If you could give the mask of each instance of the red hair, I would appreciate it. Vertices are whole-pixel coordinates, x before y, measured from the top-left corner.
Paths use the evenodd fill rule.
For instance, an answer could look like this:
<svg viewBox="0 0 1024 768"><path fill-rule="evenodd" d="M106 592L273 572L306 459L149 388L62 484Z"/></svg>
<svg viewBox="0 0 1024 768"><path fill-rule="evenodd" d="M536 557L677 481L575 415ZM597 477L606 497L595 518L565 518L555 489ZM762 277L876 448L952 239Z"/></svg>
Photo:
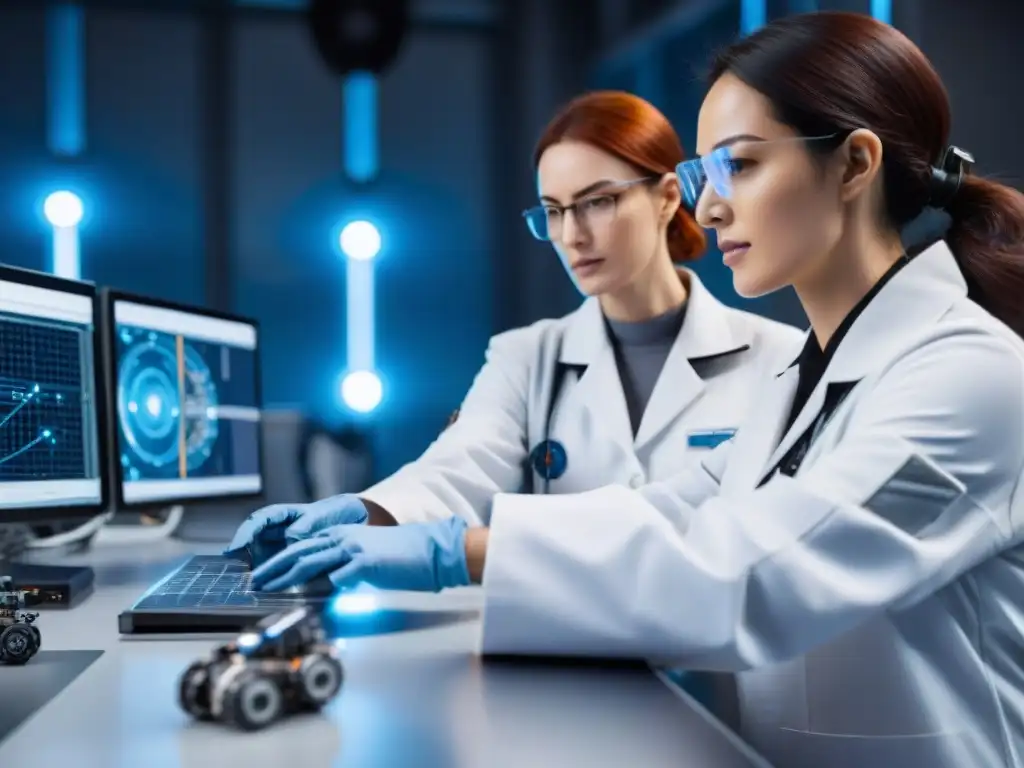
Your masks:
<svg viewBox="0 0 1024 768"><path fill-rule="evenodd" d="M534 152L534 167L538 167L541 156L550 146L566 140L589 144L635 167L641 174L655 176L674 173L677 165L685 159L680 139L666 117L648 101L629 93L618 91L596 91L578 97L570 102L552 119L543 132ZM705 234L684 207L680 206L668 228L668 249L672 261L677 263L695 260L702 256L706 247Z"/></svg>

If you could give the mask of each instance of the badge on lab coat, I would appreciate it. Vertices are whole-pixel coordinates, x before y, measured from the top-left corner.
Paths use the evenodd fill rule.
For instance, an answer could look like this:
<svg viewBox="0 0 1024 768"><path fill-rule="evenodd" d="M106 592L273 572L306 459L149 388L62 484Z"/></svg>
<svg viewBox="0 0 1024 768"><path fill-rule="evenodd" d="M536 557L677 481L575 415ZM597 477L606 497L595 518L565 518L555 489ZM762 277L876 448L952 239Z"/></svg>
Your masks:
<svg viewBox="0 0 1024 768"><path fill-rule="evenodd" d="M699 448L712 449L732 438L736 434L736 429L726 429L695 431L688 434L688 445L692 448Z"/></svg>
<svg viewBox="0 0 1024 768"><path fill-rule="evenodd" d="M547 439L535 446L530 455L531 465L538 475L549 480L558 479L564 474L567 468L567 454L563 445L555 440Z"/></svg>

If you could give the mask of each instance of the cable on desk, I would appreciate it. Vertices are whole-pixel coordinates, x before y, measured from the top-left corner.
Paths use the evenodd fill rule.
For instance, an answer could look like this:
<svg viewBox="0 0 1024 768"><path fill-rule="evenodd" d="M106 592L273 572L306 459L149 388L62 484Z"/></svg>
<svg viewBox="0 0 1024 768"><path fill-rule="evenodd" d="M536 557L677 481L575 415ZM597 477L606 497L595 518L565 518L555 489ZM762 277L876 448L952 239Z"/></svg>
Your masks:
<svg viewBox="0 0 1024 768"><path fill-rule="evenodd" d="M116 545L154 542L170 537L180 524L184 514L184 507L180 505L175 505L168 508L166 517L163 522L158 525L124 526L107 526L99 529L95 537L95 544Z"/></svg>
<svg viewBox="0 0 1024 768"><path fill-rule="evenodd" d="M179 525L184 515L184 509L180 504L168 508L166 519L160 524L153 526L111 527L106 524L115 516L112 512L103 513L70 530L42 538L36 537L28 526L21 526L27 533L28 537L23 546L23 550L66 548L83 549L93 543L117 545L154 542L167 538L172 535Z"/></svg>
<svg viewBox="0 0 1024 768"><path fill-rule="evenodd" d="M112 517L112 513L103 513L70 530L42 538L38 538L33 535L27 544L26 549L48 549L60 547L69 547L80 544L84 547L89 541L106 523Z"/></svg>

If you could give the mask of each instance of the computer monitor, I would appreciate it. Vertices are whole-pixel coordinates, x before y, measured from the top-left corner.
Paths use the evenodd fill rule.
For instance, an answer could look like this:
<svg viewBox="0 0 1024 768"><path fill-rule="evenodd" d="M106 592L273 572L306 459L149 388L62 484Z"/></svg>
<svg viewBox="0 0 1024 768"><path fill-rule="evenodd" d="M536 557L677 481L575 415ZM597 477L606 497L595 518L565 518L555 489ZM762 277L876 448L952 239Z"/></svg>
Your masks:
<svg viewBox="0 0 1024 768"><path fill-rule="evenodd" d="M263 490L258 328L254 320L107 290L103 297L103 318L113 445L116 459L112 462L114 498L119 509L165 506L190 502L256 496Z"/></svg>
<svg viewBox="0 0 1024 768"><path fill-rule="evenodd" d="M98 321L96 289L92 284L62 279L29 270L0 266L0 522L45 522L95 516L105 510L107 499L100 427L105 402L99 395L102 377L94 330Z"/></svg>

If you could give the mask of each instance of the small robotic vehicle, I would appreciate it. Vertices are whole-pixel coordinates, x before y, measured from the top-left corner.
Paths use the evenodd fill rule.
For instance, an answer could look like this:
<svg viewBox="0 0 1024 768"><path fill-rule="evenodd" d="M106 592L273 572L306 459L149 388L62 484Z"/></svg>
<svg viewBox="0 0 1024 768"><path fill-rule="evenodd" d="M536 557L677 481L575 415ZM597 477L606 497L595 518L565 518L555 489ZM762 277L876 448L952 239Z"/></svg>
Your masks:
<svg viewBox="0 0 1024 768"><path fill-rule="evenodd" d="M288 715L319 710L337 696L343 681L343 669L336 647L328 639L318 610L312 606L304 606L267 617L232 641L215 649L211 655L190 665L179 680L179 703L187 713L198 720L221 722L248 731L259 730Z"/></svg>
<svg viewBox="0 0 1024 768"><path fill-rule="evenodd" d="M24 611L25 601L25 593L14 589L11 578L7 576L0 576L0 664L13 665L22 665L28 662L41 648L41 632L34 623L40 614Z"/></svg>

